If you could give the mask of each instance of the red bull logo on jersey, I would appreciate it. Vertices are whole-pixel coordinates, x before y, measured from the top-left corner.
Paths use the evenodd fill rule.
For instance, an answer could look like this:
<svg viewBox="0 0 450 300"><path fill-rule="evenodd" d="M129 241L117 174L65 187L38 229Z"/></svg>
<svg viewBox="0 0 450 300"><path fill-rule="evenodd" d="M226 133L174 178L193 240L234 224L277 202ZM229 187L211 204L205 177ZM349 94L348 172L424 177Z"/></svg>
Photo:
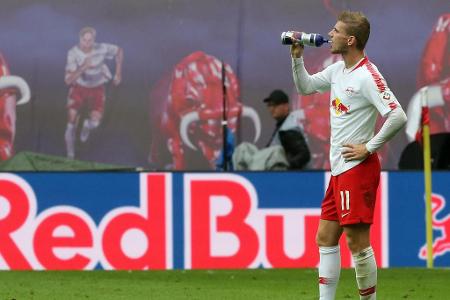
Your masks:
<svg viewBox="0 0 450 300"><path fill-rule="evenodd" d="M440 236L434 239L432 247L433 254L433 258L444 255L450 251L450 213L444 216L438 215L442 212L446 205L446 199L442 195L436 194L432 194L431 203L432 201L432 225L434 231L440 231ZM421 247L419 254L419 258L425 260L427 259L428 252L427 251L427 246L426 244Z"/></svg>
<svg viewBox="0 0 450 300"><path fill-rule="evenodd" d="M343 114L348 114L350 109L350 107L343 104L339 98L334 98L336 99L332 100L331 105L335 112L337 116L339 116Z"/></svg>

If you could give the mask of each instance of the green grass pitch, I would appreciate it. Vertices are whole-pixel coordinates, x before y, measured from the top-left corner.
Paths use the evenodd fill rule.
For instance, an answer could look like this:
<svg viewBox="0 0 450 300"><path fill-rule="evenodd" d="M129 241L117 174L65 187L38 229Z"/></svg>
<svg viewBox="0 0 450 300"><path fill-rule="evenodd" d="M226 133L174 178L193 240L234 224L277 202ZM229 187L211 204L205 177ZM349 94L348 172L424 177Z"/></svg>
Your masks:
<svg viewBox="0 0 450 300"><path fill-rule="evenodd" d="M0 271L0 299L110 299L242 299L247 300L258 299L318 299L317 276L317 271L313 269L257 269L253 270L237 270L185 271L181 270L165 271ZM433 299L437 300L450 299L450 269L395 268L378 270L378 277L377 298L382 300L395 299ZM347 269L342 271L336 299L359 299L353 269Z"/></svg>

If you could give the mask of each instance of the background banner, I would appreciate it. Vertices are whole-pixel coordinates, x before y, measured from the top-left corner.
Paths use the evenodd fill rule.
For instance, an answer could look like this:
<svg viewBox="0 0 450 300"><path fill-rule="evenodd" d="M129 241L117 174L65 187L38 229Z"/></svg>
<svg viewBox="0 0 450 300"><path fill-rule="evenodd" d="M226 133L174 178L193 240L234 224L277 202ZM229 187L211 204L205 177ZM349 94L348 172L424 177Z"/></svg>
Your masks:
<svg viewBox="0 0 450 300"><path fill-rule="evenodd" d="M328 173L316 172L191 173L101 173L0 173L0 269L115 269L134 270L157 269L200 269L289 268L316 267L319 260L315 237L320 215L320 205L329 177ZM423 249L425 242L424 190L422 184L411 185L412 182L424 182L421 172L383 172L378 193L374 224L372 228L372 241L378 265L382 267L425 266L426 253ZM433 174L433 217L435 266L450 266L450 248L449 237L450 209L446 202L450 195L447 187L450 177L449 172ZM351 267L351 256L342 237L341 241L342 267Z"/></svg>
<svg viewBox="0 0 450 300"><path fill-rule="evenodd" d="M97 125L93 123L89 138L79 139L84 121L90 114L89 108L82 106L73 140L76 159L158 170L213 170L222 148L222 73L227 90L227 105L230 130L234 135L236 143L253 140L261 148L269 141L274 124L262 101L273 89L282 89L290 95L293 108L304 110L306 118L302 124L313 154L312 169L327 169L328 129L328 95L301 98L295 92L291 72L289 48L280 44L281 31L296 30L326 34L334 26L337 12L343 9L362 10L372 23L371 36L367 46L367 55L378 67L406 111L420 86L435 85L442 89L443 97L433 110L432 133L448 131L448 90L449 33L448 1L441 0L428 3L418 0L402 1L310 0L301 2L284 0L264 2L254 0L210 1L137 1L99 0L91 3L68 1L23 1L3 0L0 12L0 50L11 74L19 76L27 82L31 91L31 101L16 108L14 152L29 151L50 155L67 156L67 112L69 88L64 80L69 50L78 44L81 27L90 26L96 29L96 42L115 46L106 48L104 75L112 79L105 83L103 116ZM402 132L381 152L383 169L396 169L401 152L411 138ZM330 56L326 45L319 49L309 48L305 51L307 66L311 72L320 69L339 58ZM116 62L116 46L124 51L120 84L115 83ZM85 60L77 57L79 65ZM257 138L258 128L262 134Z"/></svg>

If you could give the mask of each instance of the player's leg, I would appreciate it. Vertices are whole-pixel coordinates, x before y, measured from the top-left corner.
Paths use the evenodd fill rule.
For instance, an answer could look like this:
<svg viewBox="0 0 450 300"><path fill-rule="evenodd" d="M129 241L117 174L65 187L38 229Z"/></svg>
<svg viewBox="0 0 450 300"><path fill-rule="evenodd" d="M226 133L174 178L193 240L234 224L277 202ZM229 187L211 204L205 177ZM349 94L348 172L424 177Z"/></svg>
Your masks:
<svg viewBox="0 0 450 300"><path fill-rule="evenodd" d="M75 152L76 130L79 118L79 111L84 102L83 88L79 86L72 86L69 91L67 103L67 124L65 134L65 139L67 155L68 158L73 159L75 155Z"/></svg>
<svg viewBox="0 0 450 300"><path fill-rule="evenodd" d="M356 278L359 290L360 299L376 299L377 271L377 267L374 252L370 244L370 225L361 223L343 227L347 237L347 243L352 254L355 267Z"/></svg>
<svg viewBox="0 0 450 300"><path fill-rule="evenodd" d="M316 238L316 242L319 248L320 259L319 266L319 287L320 299L325 300L334 299L340 275L341 263L339 240L343 230L338 221L338 218L335 206L334 193L334 179L332 176L322 204L321 220L320 220Z"/></svg>
<svg viewBox="0 0 450 300"><path fill-rule="evenodd" d="M77 123L78 117L77 119L78 114L77 110L70 108L68 110L68 119L66 127L65 136L66 149L67 157L71 159L73 159L75 155L75 136Z"/></svg>
<svg viewBox="0 0 450 300"><path fill-rule="evenodd" d="M335 298L336 291L339 280L341 267L341 260L339 244L339 239L342 233L342 228L337 221L320 220L316 241L319 247L320 260L319 265L319 285L320 299L327 300Z"/></svg>
<svg viewBox="0 0 450 300"><path fill-rule="evenodd" d="M103 114L97 111L91 111L88 118L85 119L83 123L83 127L80 134L80 139L82 142L86 142L88 140L91 130L93 130L97 128L100 124L101 119Z"/></svg>
<svg viewBox="0 0 450 300"><path fill-rule="evenodd" d="M89 137L91 131L97 128L100 124L103 114L105 98L104 86L94 88L89 91L90 96L88 104L89 113L89 117L83 121L83 127L80 134L80 140L85 143Z"/></svg>
<svg viewBox="0 0 450 300"><path fill-rule="evenodd" d="M370 244L370 226L373 221L377 190L379 182L380 172L380 165L377 154L373 154L367 158L364 162L338 176L337 188L340 198L338 208L340 219L340 223L344 228L347 238L347 243L353 257L357 282L361 299L376 299L377 269L374 252Z"/></svg>

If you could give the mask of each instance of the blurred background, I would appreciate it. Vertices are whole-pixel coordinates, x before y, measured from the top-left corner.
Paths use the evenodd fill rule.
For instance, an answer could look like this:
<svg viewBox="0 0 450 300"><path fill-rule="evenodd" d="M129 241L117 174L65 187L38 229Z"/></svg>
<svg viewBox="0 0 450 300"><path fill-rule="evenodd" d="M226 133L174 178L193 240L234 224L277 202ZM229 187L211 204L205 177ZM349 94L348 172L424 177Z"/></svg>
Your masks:
<svg viewBox="0 0 450 300"><path fill-rule="evenodd" d="M326 35L335 24L337 13L344 9L359 10L365 13L371 22L371 35L366 48L367 57L378 67L405 110L413 96L424 83L420 81L421 64L425 63L427 42L442 28L439 40L441 61L437 60L439 71L437 82L444 81L449 75L448 19L439 19L449 13L448 1L440 0L425 2L418 0L378 1L336 0L268 1L262 2L254 0L208 1L168 0L140 1L101 0L92 1L40 0L3 0L0 15L0 49L13 75L21 76L29 84L32 95L30 103L17 107L15 153L26 151L65 157L64 135L67 119L66 107L68 88L64 82L64 76L68 50L78 43L78 33L83 26L93 26L97 31L97 42L116 44L124 50L123 81L117 88L108 82L106 89L105 115L100 126L86 143L77 142L76 159L148 169L175 169L169 143L178 137L179 119L187 112L200 110L202 102L221 111L223 97L191 99L174 98L172 86L175 70L185 70L198 56L207 55L217 64L217 71L202 75L221 79L220 67L222 62L229 66L229 72L237 81L237 86L228 85L228 95L235 93L235 103L228 99L230 108L239 103L256 111L260 119L262 133L256 144L261 148L269 140L274 124L262 101L273 89L282 89L290 95L293 109L303 109L308 117L302 125L313 153L312 169L327 169L327 141L320 117L328 111L327 96L316 99L301 98L296 94L292 78L289 48L280 44L280 32L291 30L320 33ZM180 168L186 170L207 170L212 168L198 146L202 139L201 130L190 128L189 137L197 150L181 145L186 163ZM409 141L403 130L381 153L383 170L397 170L401 153ZM330 61L328 45L321 48L308 48L305 54L308 70L317 72ZM236 144L245 141L252 141L255 135L255 124L237 116L232 127ZM445 104L433 120L445 122L435 132L450 131L444 126L450 122ZM210 148L209 160L218 158L222 145L216 143ZM221 128L212 126L215 136L222 137ZM211 80L210 91L222 87ZM108 62L113 71L115 66L113 60ZM221 121L215 116L212 123Z"/></svg>

